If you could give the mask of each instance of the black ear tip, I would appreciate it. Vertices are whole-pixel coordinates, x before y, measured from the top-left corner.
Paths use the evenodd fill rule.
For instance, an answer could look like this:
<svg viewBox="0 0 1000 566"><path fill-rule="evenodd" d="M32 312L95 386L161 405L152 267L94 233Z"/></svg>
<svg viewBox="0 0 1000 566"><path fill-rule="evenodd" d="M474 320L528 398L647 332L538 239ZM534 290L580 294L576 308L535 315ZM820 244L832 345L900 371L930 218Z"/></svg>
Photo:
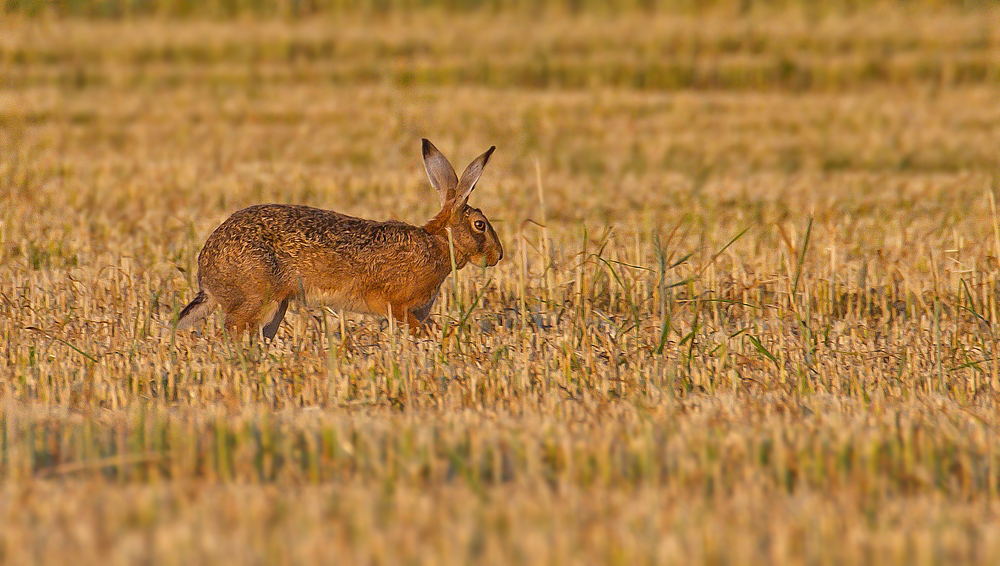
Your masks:
<svg viewBox="0 0 1000 566"><path fill-rule="evenodd" d="M424 155L426 155L431 152L434 148L433 144L426 138L422 138L422 151Z"/></svg>
<svg viewBox="0 0 1000 566"><path fill-rule="evenodd" d="M485 152L484 156L488 159L496 149L496 146L492 146Z"/></svg>

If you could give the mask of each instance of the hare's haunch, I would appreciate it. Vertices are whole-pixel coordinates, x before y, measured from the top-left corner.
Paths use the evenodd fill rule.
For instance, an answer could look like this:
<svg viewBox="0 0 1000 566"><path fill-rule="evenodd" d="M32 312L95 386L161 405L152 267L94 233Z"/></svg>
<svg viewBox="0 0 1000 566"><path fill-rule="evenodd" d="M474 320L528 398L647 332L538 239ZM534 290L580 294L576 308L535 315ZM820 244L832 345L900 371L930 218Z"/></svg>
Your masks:
<svg viewBox="0 0 1000 566"><path fill-rule="evenodd" d="M452 269L448 231L453 243L456 267L460 269L468 263L486 266L497 265L504 252L490 221L480 211L466 203L495 147L473 160L459 180L449 161L427 140L423 139L423 158L426 171L441 200L442 210L423 227L395 221L378 222L304 206L270 204L252 206L235 212L210 235L198 257L200 290L195 299L182 310L175 328L186 328L221 305L225 314L225 327L237 337L259 324L264 314L278 306L271 320L262 328L265 339L274 338L291 298L313 297L330 306L354 312L390 316L416 331L427 319L442 284Z"/></svg>

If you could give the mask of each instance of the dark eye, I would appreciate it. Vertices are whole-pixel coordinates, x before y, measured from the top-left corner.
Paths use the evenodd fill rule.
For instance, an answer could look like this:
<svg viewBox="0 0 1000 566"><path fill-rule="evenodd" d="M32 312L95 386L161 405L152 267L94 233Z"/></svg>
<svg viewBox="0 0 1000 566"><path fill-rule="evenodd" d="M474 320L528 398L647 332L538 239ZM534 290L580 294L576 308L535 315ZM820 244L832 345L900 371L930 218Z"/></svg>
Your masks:
<svg viewBox="0 0 1000 566"><path fill-rule="evenodd" d="M481 220L475 220L473 226L474 224L474 228L478 231L484 231L486 227L486 225L485 221Z"/></svg>

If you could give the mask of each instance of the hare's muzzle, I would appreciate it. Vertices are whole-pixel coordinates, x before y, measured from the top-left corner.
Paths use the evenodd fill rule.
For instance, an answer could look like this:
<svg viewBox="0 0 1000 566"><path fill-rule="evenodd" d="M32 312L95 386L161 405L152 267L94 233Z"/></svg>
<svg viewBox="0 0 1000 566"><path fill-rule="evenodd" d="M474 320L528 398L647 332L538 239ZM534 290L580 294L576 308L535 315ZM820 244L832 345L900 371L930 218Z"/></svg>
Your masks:
<svg viewBox="0 0 1000 566"><path fill-rule="evenodd" d="M489 249L480 254L477 254L469 257L469 263L482 267L493 267L503 258L503 251L501 247L496 249Z"/></svg>
<svg viewBox="0 0 1000 566"><path fill-rule="evenodd" d="M496 265L503 257L503 248L497 239L494 246L493 246L484 251L484 255L486 260L486 264L491 267Z"/></svg>

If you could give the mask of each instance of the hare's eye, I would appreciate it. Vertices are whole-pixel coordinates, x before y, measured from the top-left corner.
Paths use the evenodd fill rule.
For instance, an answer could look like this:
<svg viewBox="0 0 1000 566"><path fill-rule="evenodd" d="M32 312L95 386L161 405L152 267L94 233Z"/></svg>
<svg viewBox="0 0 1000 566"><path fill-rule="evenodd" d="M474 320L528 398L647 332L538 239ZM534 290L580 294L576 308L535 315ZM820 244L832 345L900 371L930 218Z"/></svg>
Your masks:
<svg viewBox="0 0 1000 566"><path fill-rule="evenodd" d="M476 220L474 223L474 228L478 231L484 231L486 226L485 222L482 220Z"/></svg>

